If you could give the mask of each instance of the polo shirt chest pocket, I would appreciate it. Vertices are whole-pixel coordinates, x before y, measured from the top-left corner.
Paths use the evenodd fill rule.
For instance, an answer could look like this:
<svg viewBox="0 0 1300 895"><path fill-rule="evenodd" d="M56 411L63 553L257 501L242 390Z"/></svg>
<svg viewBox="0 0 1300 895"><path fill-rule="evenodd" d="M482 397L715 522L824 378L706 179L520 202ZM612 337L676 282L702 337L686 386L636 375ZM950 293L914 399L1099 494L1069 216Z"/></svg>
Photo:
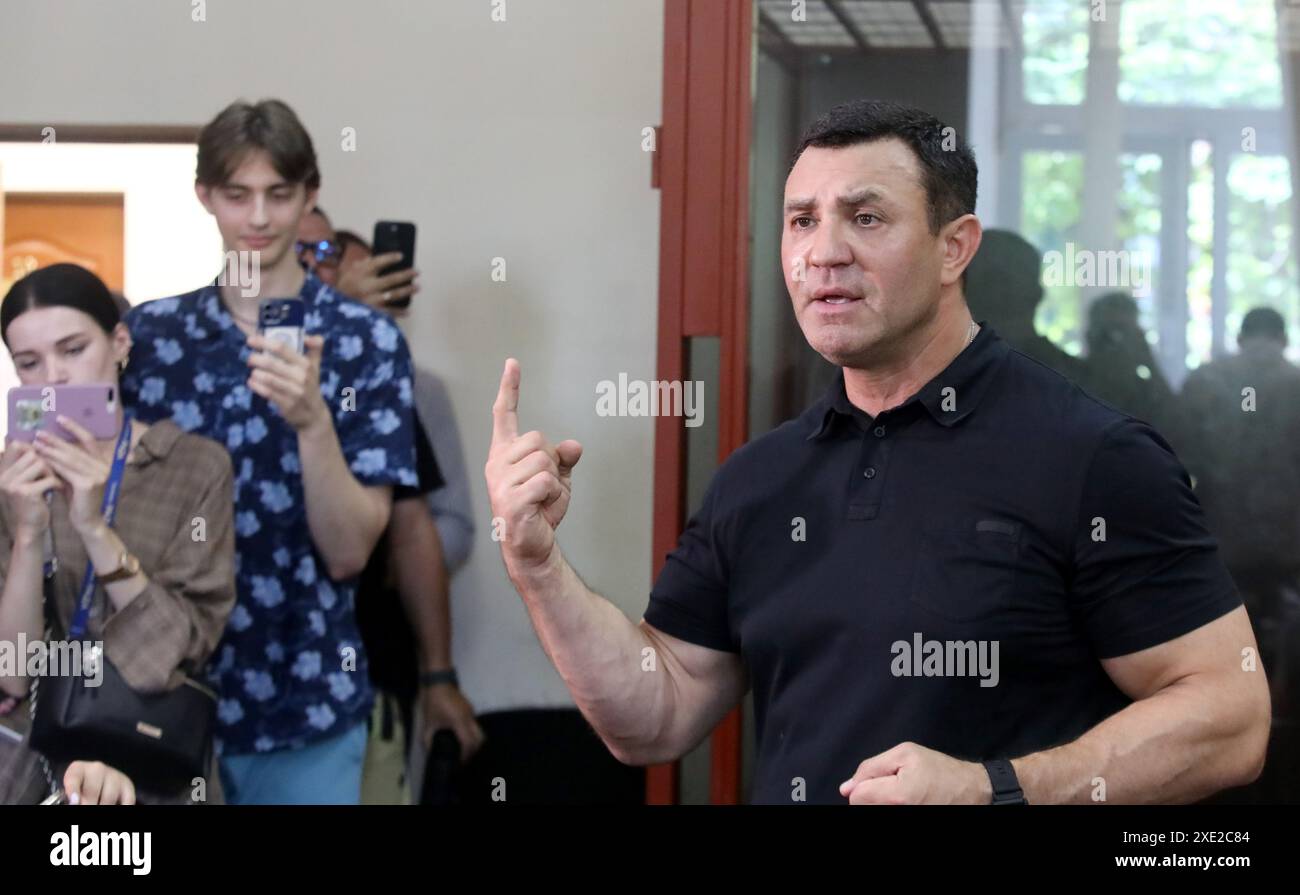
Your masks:
<svg viewBox="0 0 1300 895"><path fill-rule="evenodd" d="M970 621L987 618L1005 611L1010 607L1021 560L1021 522L987 518L935 523L923 528L915 556L915 564L909 594L911 601L949 620Z"/></svg>

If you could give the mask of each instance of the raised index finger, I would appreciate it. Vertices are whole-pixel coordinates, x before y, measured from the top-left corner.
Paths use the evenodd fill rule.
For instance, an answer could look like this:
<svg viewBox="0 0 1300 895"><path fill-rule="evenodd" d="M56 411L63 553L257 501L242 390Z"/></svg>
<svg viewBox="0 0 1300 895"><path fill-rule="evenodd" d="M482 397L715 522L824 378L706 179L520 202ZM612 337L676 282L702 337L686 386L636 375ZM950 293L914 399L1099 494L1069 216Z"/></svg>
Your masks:
<svg viewBox="0 0 1300 895"><path fill-rule="evenodd" d="M493 442L504 442L518 436L518 426L517 411L521 373L518 361L513 358L508 358L505 363L497 397L493 406Z"/></svg>

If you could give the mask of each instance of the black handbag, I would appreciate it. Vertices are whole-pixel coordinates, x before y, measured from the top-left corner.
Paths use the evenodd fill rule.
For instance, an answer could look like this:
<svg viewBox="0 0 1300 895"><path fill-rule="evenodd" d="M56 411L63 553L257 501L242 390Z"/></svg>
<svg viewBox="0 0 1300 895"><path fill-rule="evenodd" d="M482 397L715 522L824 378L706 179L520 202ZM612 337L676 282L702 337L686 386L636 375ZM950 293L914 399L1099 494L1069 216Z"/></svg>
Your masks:
<svg viewBox="0 0 1300 895"><path fill-rule="evenodd" d="M39 675L32 678L30 708L32 718L29 745L47 761L64 762L84 760L104 762L127 775L138 788L159 794L178 790L207 775L211 758L217 694L188 676L181 685L161 693L145 694L133 690L97 645L82 641L94 592L93 566L88 562L69 636L57 647L62 650L82 650L80 670L85 671L87 661L98 664L88 677L99 678L99 686L89 686L84 674ZM118 492L130 443L130 420L126 421L119 435L101 509L111 526L115 515ZM53 573L57 567L51 529L46 531L47 562L43 579L43 607L48 629L47 644L61 630L52 593Z"/></svg>
<svg viewBox="0 0 1300 895"><path fill-rule="evenodd" d="M189 786L195 778L206 778L210 765L217 696L212 690L189 677L172 690L151 694L140 693L130 687L107 657L100 655L82 659L102 664L102 679L99 686L87 686L87 677L68 674L40 676L32 679L30 746L48 760L58 762L85 760L104 762L126 774L137 787L151 792L169 792ZM52 611L46 578L46 613ZM82 642L70 641L67 647L83 650ZM86 645L86 652L99 649Z"/></svg>

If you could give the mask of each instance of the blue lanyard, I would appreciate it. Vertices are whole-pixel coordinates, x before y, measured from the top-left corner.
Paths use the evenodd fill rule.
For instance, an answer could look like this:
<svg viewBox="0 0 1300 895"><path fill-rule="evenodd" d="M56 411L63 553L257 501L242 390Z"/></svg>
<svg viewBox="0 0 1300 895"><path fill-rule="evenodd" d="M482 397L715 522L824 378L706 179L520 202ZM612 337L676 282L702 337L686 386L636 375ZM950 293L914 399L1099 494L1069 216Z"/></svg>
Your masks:
<svg viewBox="0 0 1300 895"><path fill-rule="evenodd" d="M113 526L117 505L120 485L130 444L131 423L129 418L124 418L122 429L117 442L109 477L106 483L101 507L101 511L109 526ZM88 561L77 603L77 608L68 630L68 639L73 640L81 640L85 633L95 588L95 578L93 561Z"/></svg>

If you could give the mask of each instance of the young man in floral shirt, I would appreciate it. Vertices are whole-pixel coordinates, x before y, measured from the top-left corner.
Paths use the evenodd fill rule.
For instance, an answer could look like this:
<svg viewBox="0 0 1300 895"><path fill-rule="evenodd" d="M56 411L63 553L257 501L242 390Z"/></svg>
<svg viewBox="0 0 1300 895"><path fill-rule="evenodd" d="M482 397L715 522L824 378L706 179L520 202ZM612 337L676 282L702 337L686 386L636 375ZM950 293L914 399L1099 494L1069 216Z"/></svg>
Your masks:
<svg viewBox="0 0 1300 895"><path fill-rule="evenodd" d="M122 381L123 398L145 422L165 418L226 445L234 467L237 602L210 669L219 691L218 738L222 784L228 802L248 804L358 803L371 691L355 616L355 583L390 515L393 485L416 485L410 355L400 331L382 314L344 297L302 269L295 246L299 219L313 207L321 179L310 137L289 106L274 100L230 105L205 127L199 138L196 193L219 227L228 259L237 256L247 277L224 277L191 293L141 304L126 317L138 350ZM305 349L302 353L258 336L259 300L295 297L305 302Z"/></svg>

